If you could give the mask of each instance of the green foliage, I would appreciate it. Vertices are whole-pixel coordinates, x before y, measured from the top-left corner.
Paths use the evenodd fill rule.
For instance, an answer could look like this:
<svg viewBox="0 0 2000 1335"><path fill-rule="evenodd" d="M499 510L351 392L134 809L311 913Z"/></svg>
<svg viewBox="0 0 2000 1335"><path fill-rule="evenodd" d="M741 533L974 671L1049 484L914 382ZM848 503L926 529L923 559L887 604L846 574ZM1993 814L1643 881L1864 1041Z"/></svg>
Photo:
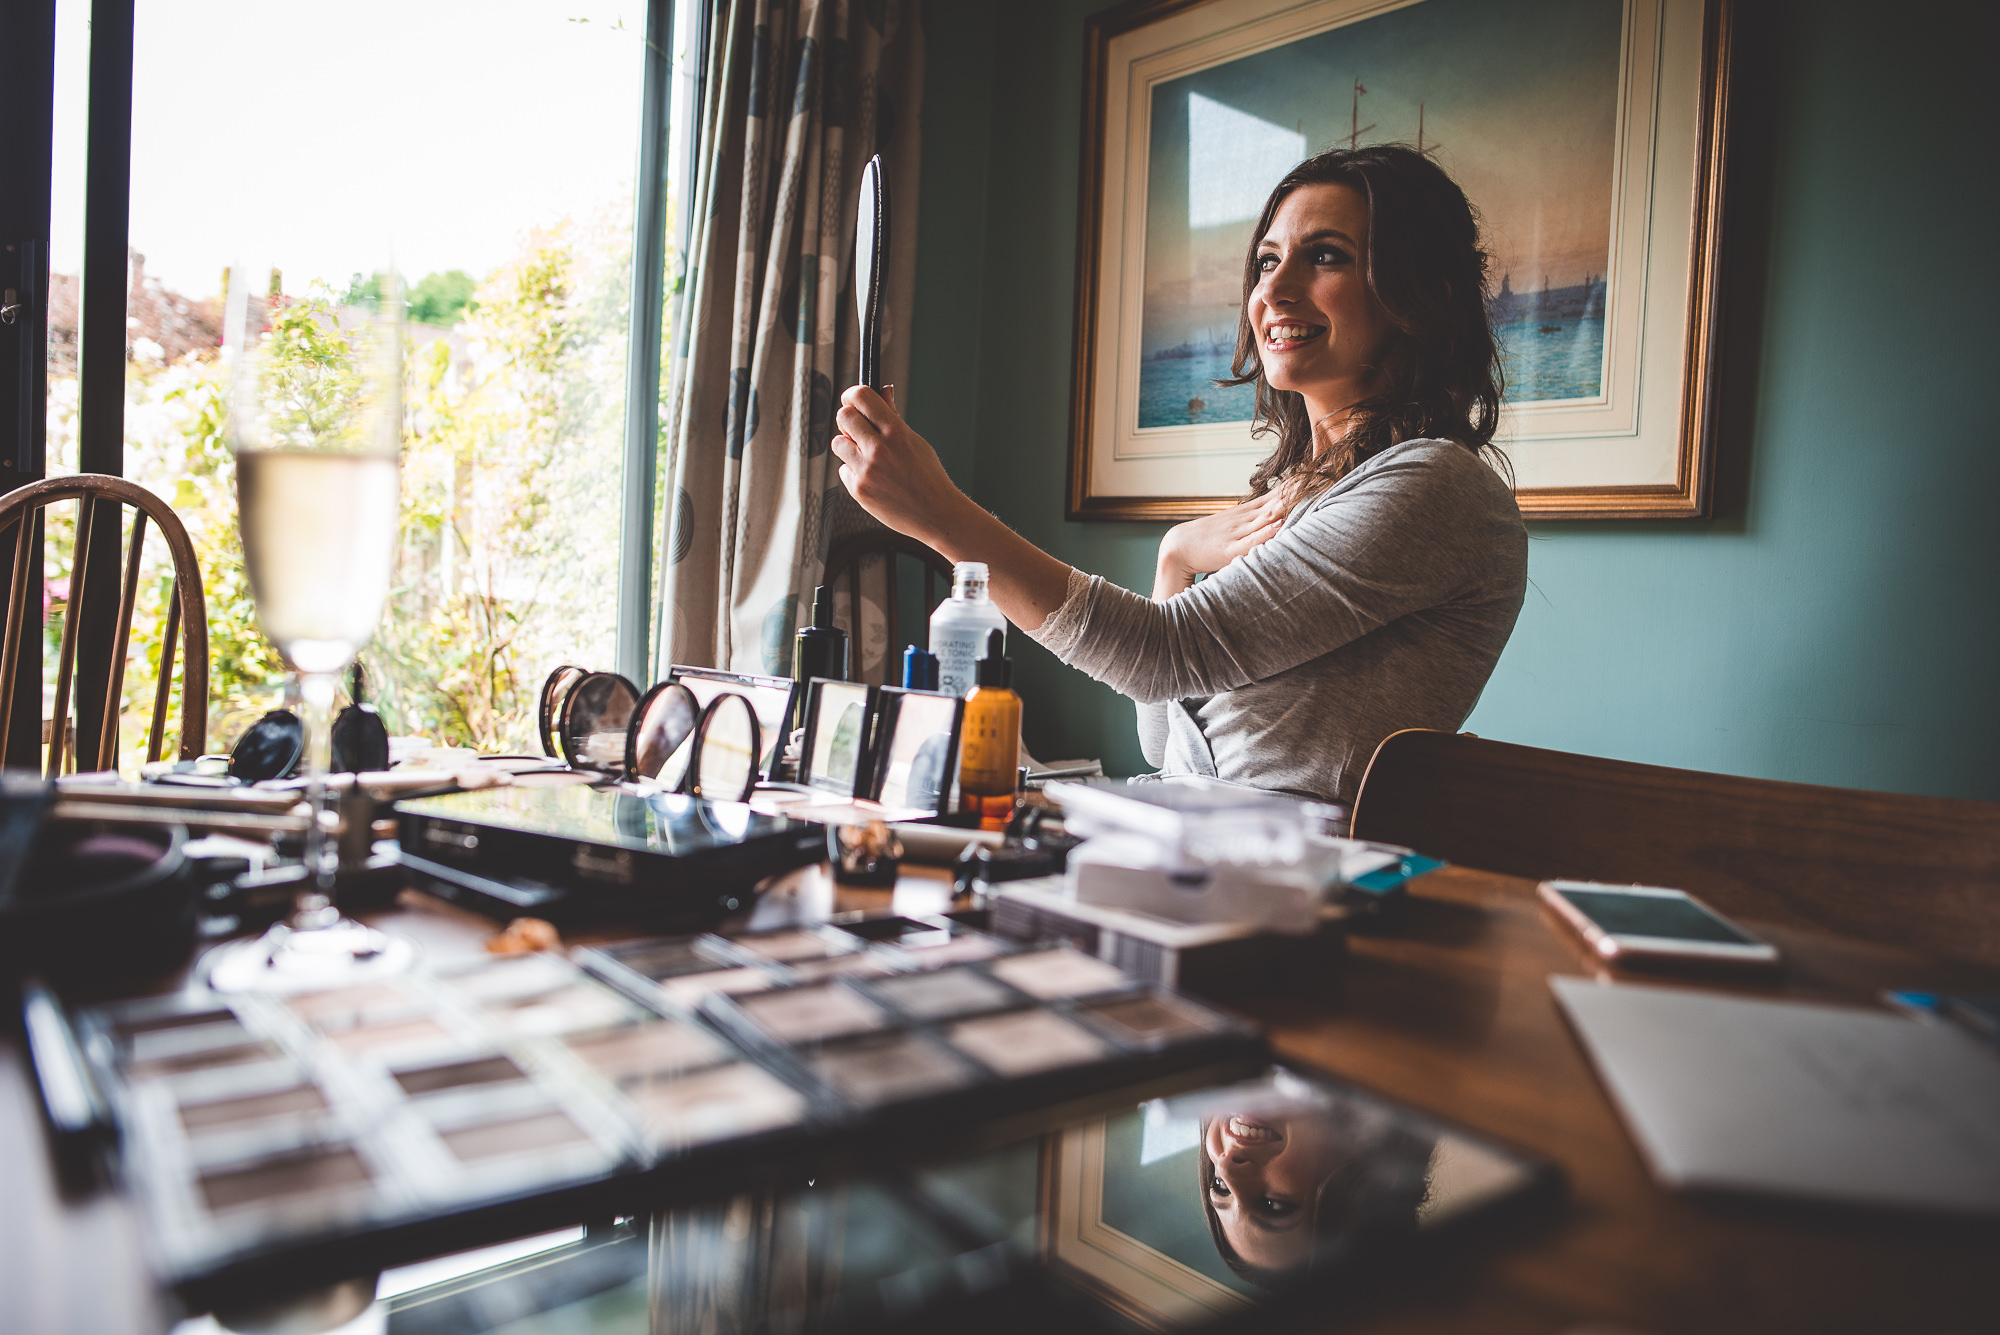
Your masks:
<svg viewBox="0 0 2000 1335"><path fill-rule="evenodd" d="M536 696L542 676L558 661L604 662L614 610L608 595L615 579L617 495L628 254L609 226L566 226L531 235L522 254L487 277L457 327L465 352L442 337L410 352L410 421L403 471L404 538L397 586L373 655L379 703L393 727L492 751L534 750Z"/></svg>
<svg viewBox="0 0 2000 1335"><path fill-rule="evenodd" d="M451 328L474 299L477 282L464 271L455 269L446 272L429 274L409 290L407 297L408 318L414 322L442 328Z"/></svg>
<svg viewBox="0 0 2000 1335"><path fill-rule="evenodd" d="M629 250L625 208L609 206L600 217L529 235L519 255L475 285L460 271L428 277L412 295L412 317L447 309L457 325L448 337L413 323L406 348L402 539L394 591L375 642L365 653L376 700L392 732L501 752L534 748L536 694L543 675L559 660L608 667L613 631ZM189 531L203 573L210 648L209 750L227 750L258 715L282 701L286 666L260 629L240 546L225 370L211 349L163 366L128 365L126 474L170 503ZM345 291L316 287L302 297L272 299L264 348L279 392L270 423L276 435L337 434L352 425L361 351L342 311L373 305L373 284L358 278ZM170 555L155 536L143 556L121 719L121 768L132 773L143 758L173 574ZM59 642L74 528L73 506L48 512L49 654ZM74 471L75 397L73 379L50 387L52 472Z"/></svg>

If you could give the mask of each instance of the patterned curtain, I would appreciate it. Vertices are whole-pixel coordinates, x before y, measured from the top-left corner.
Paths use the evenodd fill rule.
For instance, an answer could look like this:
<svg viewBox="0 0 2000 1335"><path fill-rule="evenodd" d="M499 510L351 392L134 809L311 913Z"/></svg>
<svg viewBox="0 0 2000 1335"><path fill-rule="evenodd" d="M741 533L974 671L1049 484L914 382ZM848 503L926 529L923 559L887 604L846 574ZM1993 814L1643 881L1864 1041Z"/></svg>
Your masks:
<svg viewBox="0 0 2000 1335"><path fill-rule="evenodd" d="M893 225L883 357L890 383L906 384L914 262L922 59L919 0L710 0L714 5L692 199L694 214L685 280L686 328L668 375L657 675L671 662L789 675L793 632L804 621L830 545L873 524L843 490L828 446L839 392L857 378L858 323L852 286L855 215L861 171L872 154L883 153L891 191Z"/></svg>

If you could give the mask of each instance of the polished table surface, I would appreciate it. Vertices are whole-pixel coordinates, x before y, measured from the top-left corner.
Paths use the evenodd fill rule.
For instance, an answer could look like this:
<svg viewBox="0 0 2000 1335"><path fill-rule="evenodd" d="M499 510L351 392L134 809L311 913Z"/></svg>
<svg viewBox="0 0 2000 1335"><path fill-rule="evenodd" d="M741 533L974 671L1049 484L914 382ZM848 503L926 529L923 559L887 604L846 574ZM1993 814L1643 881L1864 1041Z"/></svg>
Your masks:
<svg viewBox="0 0 2000 1335"><path fill-rule="evenodd" d="M1598 963L1537 901L1530 881L1449 867L1417 881L1399 913L1354 933L1345 967L1312 996L1237 1003L1267 1025L1279 1054L1326 1069L1549 1158L1562 1167L1571 1199L1561 1211L1480 1243L1341 1322L1341 1329L1614 1334L1681 1331L1970 1331L2000 1328L2000 1226L1764 1201L1728 1201L1678 1196L1657 1188L1553 1000L1548 975L1604 975ZM159 1330L165 1319L141 1272L132 1216L117 1196L67 1203L58 1196L43 1150L32 1082L11 1032L0 1047L0 1322L7 1333ZM1820 934L1764 927L1788 958L1786 975L1770 983L1689 983L1753 994L1873 1005L1883 988L2000 991L1996 971ZM785 877L759 901L758 927L857 909L931 912L948 905L948 888L934 874L908 873L894 891L835 891L822 869ZM434 958L478 950L491 924L417 904L375 919L418 938ZM1325 1328L1326 1318L1291 1319L1287 1329Z"/></svg>

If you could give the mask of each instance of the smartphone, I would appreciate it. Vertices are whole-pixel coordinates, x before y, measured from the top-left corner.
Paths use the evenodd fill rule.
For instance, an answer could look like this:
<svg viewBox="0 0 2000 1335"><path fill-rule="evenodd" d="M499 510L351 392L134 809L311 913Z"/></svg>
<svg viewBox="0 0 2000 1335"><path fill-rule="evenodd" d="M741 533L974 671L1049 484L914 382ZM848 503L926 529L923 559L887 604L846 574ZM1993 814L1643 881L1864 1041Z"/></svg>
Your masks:
<svg viewBox="0 0 2000 1335"><path fill-rule="evenodd" d="M1780 961L1776 948L1727 919L1683 891L1653 887L1611 885L1591 882L1555 880L1540 883L1539 895L1604 958L1623 963L1694 963L1770 969Z"/></svg>

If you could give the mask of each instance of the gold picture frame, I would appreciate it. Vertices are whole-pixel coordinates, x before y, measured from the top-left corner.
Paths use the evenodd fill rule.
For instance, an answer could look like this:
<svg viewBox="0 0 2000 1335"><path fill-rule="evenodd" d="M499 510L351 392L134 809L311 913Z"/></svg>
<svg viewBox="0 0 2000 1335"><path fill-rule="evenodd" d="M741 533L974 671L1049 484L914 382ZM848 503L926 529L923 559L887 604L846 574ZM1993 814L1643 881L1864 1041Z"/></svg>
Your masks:
<svg viewBox="0 0 2000 1335"><path fill-rule="evenodd" d="M1527 519L1699 518L1708 515L1715 397L1717 271L1725 159L1730 0L1135 0L1087 21L1068 519L1178 521L1222 510L1243 497L1250 471L1273 442L1251 436L1245 389L1208 389L1233 343L1243 249L1262 198L1288 163L1336 142L1416 142L1457 176L1481 212L1502 282L1491 299L1511 381L1499 441L1513 467L1520 508ZM1506 86L1550 90L1538 102L1480 83L1488 66L1503 69ZM1496 41L1533 58L1509 64Z"/></svg>

